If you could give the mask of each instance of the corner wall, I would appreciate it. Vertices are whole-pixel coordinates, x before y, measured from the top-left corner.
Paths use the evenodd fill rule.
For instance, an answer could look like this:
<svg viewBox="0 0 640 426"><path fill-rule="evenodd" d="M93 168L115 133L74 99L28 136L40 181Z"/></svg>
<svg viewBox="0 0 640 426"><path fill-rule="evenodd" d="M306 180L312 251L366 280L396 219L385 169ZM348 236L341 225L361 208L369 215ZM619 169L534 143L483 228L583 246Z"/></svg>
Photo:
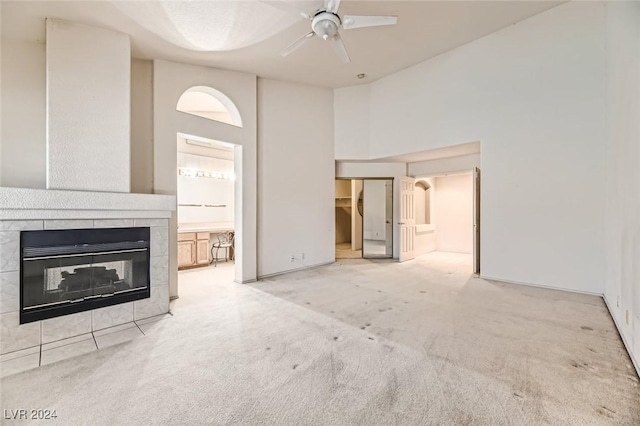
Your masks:
<svg viewBox="0 0 640 426"><path fill-rule="evenodd" d="M0 85L1 101L0 168L0 187L45 188L46 184L46 51L45 44L31 41L14 40L2 38L0 65L2 69Z"/></svg>
<svg viewBox="0 0 640 426"><path fill-rule="evenodd" d="M607 83L608 131L606 149L605 233L606 255L605 299L627 348L635 362L636 368L640 373L640 167L640 88L640 2L609 2L607 6Z"/></svg>
<svg viewBox="0 0 640 426"><path fill-rule="evenodd" d="M131 134L130 138L131 160L131 193L153 193L153 150L153 62L149 60L144 60L132 58L131 63Z"/></svg>
<svg viewBox="0 0 640 426"><path fill-rule="evenodd" d="M30 188L46 188L46 48L44 43L2 38L0 63L2 68L0 83L0 91L2 95L0 149L0 186L5 187ZM153 156L153 102L152 84L153 62L132 58L131 63L131 193L153 193L153 162L148 160Z"/></svg>

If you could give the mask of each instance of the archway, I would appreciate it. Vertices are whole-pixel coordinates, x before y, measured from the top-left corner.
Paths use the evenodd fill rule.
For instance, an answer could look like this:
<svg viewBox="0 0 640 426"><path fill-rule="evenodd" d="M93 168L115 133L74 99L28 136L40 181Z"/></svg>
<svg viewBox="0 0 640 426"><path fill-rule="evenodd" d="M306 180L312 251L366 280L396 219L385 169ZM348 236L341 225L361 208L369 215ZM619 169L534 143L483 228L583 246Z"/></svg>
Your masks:
<svg viewBox="0 0 640 426"><path fill-rule="evenodd" d="M214 267L218 278L235 276L237 282L245 281L242 267L243 251L242 242L243 230L243 176L242 157L243 146L230 136L242 131L243 123L239 110L231 99L219 90L208 86L191 86L179 96L174 108L178 113L177 127L176 164L176 194L178 203L176 212L177 236L176 260L178 269L211 274L207 269ZM181 278L178 274L178 285L181 294L188 297L190 293L183 293L189 288L180 285ZM226 238L220 250L221 238ZM220 126L220 123L234 127ZM229 248L224 247L226 243L230 244ZM189 273L191 280L194 275Z"/></svg>
<svg viewBox="0 0 640 426"><path fill-rule="evenodd" d="M220 91L208 86L193 86L185 91L180 97L176 106L177 111L228 124L238 127L243 127L242 119L239 110L230 98Z"/></svg>

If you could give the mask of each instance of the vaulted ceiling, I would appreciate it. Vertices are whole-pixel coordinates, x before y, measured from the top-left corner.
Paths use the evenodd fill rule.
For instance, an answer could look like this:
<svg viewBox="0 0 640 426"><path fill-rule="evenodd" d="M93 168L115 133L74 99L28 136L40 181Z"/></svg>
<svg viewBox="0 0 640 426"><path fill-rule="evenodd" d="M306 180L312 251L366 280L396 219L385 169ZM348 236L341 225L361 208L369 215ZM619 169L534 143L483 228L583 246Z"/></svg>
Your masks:
<svg viewBox="0 0 640 426"><path fill-rule="evenodd" d="M558 5L563 1L343 1L338 13L357 15L398 15L398 25L340 31L352 60L348 65L340 63L328 43L316 37L287 57L280 56L279 52L298 37L310 31L310 21L258 1L140 1L120 2L98 1L1 1L2 37L45 42L44 21L47 16L117 30L131 35L133 56L146 59L163 59L254 73L260 76L333 88L370 82L477 39ZM290 1L299 8L312 13L322 5L322 1ZM356 79L359 73L367 74L363 80Z"/></svg>

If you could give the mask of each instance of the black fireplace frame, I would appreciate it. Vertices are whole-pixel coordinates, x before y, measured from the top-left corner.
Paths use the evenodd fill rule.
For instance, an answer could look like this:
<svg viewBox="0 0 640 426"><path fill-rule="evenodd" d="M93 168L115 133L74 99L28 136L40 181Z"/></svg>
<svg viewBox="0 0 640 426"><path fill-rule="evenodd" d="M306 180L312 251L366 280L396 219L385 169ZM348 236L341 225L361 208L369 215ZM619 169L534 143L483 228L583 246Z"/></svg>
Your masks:
<svg viewBox="0 0 640 426"><path fill-rule="evenodd" d="M21 231L20 236L20 324L24 324L37 321L110 306L147 298L151 296L150 269L150 227L135 227L133 228L103 228L52 230L36 231ZM61 246L72 247L73 253L77 255L89 255L94 252L85 248L95 244L113 245L119 243L130 243L142 248L146 248L146 286L123 293L118 293L104 297L100 297L82 300L81 302L67 302L53 306L25 310L23 301L24 291L24 260L30 257L29 253Z"/></svg>

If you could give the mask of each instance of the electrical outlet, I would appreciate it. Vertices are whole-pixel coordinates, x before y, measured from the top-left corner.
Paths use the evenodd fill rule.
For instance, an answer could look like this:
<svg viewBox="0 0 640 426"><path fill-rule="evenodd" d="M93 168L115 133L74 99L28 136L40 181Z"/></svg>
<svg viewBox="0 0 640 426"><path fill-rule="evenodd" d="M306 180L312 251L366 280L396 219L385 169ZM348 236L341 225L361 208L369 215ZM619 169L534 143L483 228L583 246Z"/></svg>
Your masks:
<svg viewBox="0 0 640 426"><path fill-rule="evenodd" d="M305 258L305 254L303 251L301 254L301 260L304 260Z"/></svg>
<svg viewBox="0 0 640 426"><path fill-rule="evenodd" d="M629 311L627 308L625 311L625 320L627 325L629 325Z"/></svg>
<svg viewBox="0 0 640 426"><path fill-rule="evenodd" d="M295 256L293 255L291 255L290 260L290 262L294 262L295 258Z"/></svg>
<svg viewBox="0 0 640 426"><path fill-rule="evenodd" d="M620 300L619 295L616 300L616 307L620 308L618 307L620 307Z"/></svg>

